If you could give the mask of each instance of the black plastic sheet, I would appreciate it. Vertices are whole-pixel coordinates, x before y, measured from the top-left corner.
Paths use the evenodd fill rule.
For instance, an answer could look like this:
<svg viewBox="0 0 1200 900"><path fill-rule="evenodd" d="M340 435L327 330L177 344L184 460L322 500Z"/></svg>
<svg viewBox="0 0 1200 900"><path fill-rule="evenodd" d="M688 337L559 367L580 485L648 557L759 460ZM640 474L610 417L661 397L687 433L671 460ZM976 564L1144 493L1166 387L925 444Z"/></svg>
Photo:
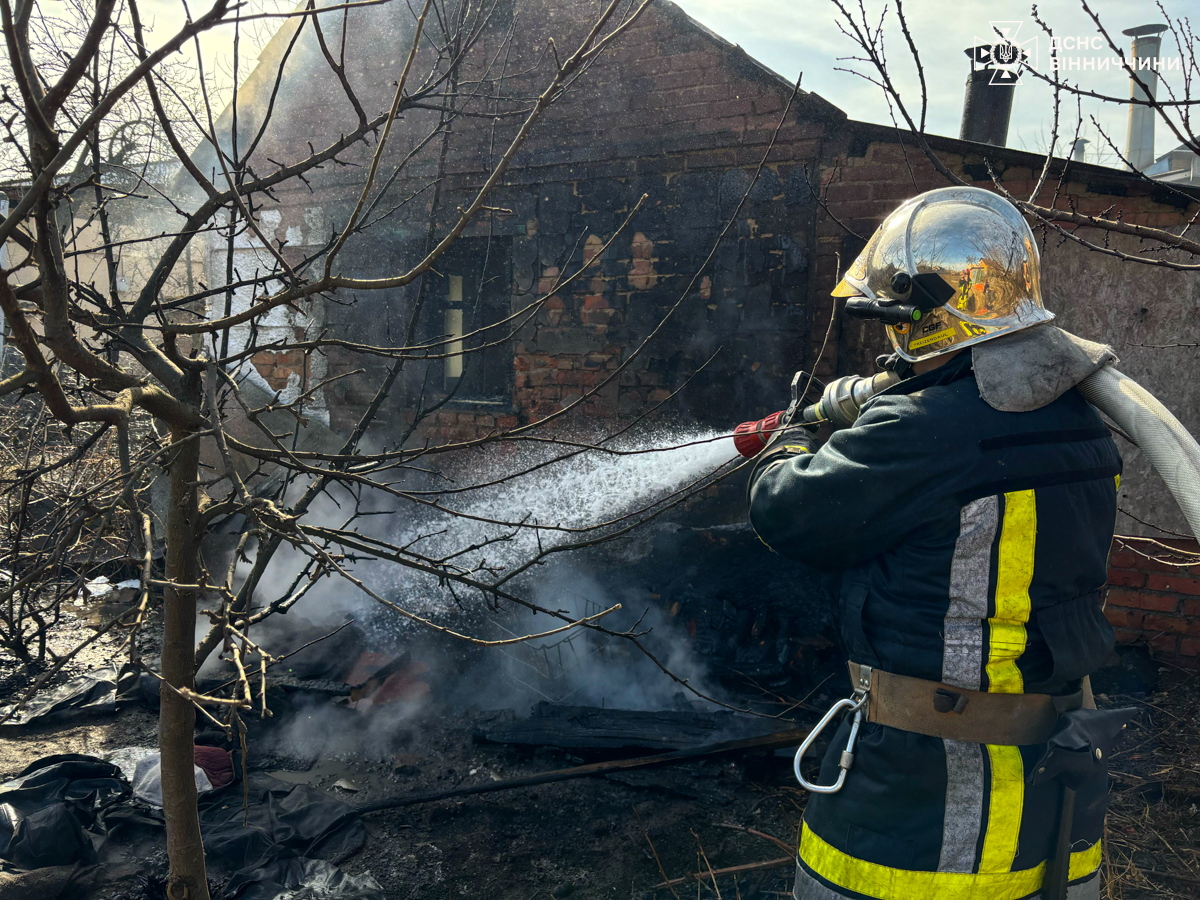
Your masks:
<svg viewBox="0 0 1200 900"><path fill-rule="evenodd" d="M38 694L20 711L4 722L4 726L15 726L55 724L70 720L115 712L120 702L137 695L138 673L129 666L119 667L114 665L104 667L77 677L54 690ZM10 703L0 708L0 716L6 715L13 707Z"/></svg>
<svg viewBox="0 0 1200 900"><path fill-rule="evenodd" d="M0 858L23 870L93 861L96 857L96 845L103 840L106 832L99 815L104 808L127 799L131 789L116 766L95 758L76 754L62 754L37 761L0 789Z"/></svg>
<svg viewBox="0 0 1200 900"><path fill-rule="evenodd" d="M363 848L367 832L356 809L310 786L289 784L256 772L246 786L250 804L243 808L243 785L239 782L201 796L198 807L210 878L229 882L224 896L267 900L383 900L383 893L371 876L345 876L333 865ZM0 789L0 861L24 871L80 863L120 864L145 856L165 843L162 813L137 801L117 766L92 757L72 754L43 758Z"/></svg>
<svg viewBox="0 0 1200 900"><path fill-rule="evenodd" d="M303 857L334 861L345 859L362 848L366 839L366 831L359 815L353 807L307 785L287 783L260 773L251 773L249 781L249 813L243 810L241 784L202 796L199 803L201 829L212 874L229 874L284 857Z"/></svg>

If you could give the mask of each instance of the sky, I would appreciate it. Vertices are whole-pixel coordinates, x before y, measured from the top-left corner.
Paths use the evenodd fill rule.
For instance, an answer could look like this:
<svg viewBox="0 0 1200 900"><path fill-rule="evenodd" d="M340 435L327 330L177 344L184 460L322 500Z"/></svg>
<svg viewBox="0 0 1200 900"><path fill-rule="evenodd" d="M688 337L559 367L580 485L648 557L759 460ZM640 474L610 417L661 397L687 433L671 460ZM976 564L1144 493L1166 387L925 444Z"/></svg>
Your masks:
<svg viewBox="0 0 1200 900"><path fill-rule="evenodd" d="M803 73L803 87L824 97L855 119L887 124L892 122L880 88L837 68L865 67L841 58L855 55L856 45L838 30L839 12L832 0L676 0L687 13L790 80ZM1039 71L1050 73L1049 39L1032 18L1030 3L1017 0L908 0L903 9L923 64L930 95L927 131L957 137L970 62L963 52L967 47L989 42L992 20L1021 23L1015 32L1017 44L1036 38ZM1057 37L1070 36L1072 49L1060 51L1064 57L1080 57L1080 70L1063 73L1083 88L1115 96L1128 96L1128 78L1119 71L1084 71L1085 57L1113 57L1108 48L1080 50L1072 48L1079 38L1094 39L1100 34L1079 0L1043 0L1037 4L1039 15ZM1053 121L1052 90L1026 75L1016 91L1008 145L1029 150L1045 150ZM1130 40L1119 33L1132 26L1163 22L1159 11L1146 0L1090 0L1089 4L1128 56ZM919 109L919 81L891 2L884 23L884 37L892 75L909 107ZM1094 132L1088 118L1092 114L1123 152L1128 108L1091 100L1083 105L1084 135L1093 140L1092 150L1103 141ZM1166 125L1157 126L1156 154L1178 145ZM1061 114L1072 135L1079 112L1073 99L1062 107ZM1184 16L1192 3L1164 0L1163 6L1171 16ZM876 23L886 4L864 0L871 23ZM1179 56L1173 44L1164 39L1162 56ZM850 0L844 6L857 14L857 0Z"/></svg>
<svg viewBox="0 0 1200 900"><path fill-rule="evenodd" d="M843 58L854 54L855 45L838 30L839 12L833 0L675 0L691 16L790 80L803 72L803 88L820 94L855 119L890 124L888 107L879 88L839 68L867 68ZM969 62L962 50L991 40L993 22L1016 23L1013 33L1017 42L1035 41L1037 69L1048 74L1050 65L1049 39L1032 18L1029 2L1018 0L909 0L904 11L924 65L929 91L928 131L957 137ZM1114 56L1105 45L1075 50L1079 38L1089 43L1100 34L1078 0L1044 0L1037 4L1040 15L1056 36L1072 38L1060 55L1077 58L1081 70L1064 73L1082 87L1115 96L1128 96L1128 79L1118 70L1084 70L1090 61ZM1026 75L1017 90L1008 142L1011 147L1045 151L1053 117L1051 89ZM1091 140L1089 161L1118 164L1106 150L1108 159L1094 155L1104 143L1088 119L1092 115L1123 151L1128 107L1088 100L1079 109L1071 98L1062 107L1063 130L1072 135L1080 113L1085 124L1082 134ZM873 24L885 9L884 32L892 76L914 110L919 104L918 80L899 27L894 1L862 0ZM1128 52L1129 39L1119 35L1124 28L1161 21L1161 15L1148 0L1088 0L1110 32ZM206 69L227 82L231 67L232 28L224 26L201 39ZM142 0L143 15L155 21L160 39L184 21L182 0ZM258 21L256 39L243 40L242 78L247 73L255 51L281 20ZM1157 154L1178 145L1164 124L1159 124L1155 144ZM250 0L246 10L291 8L285 0ZM1162 0L1168 14L1184 16L1192 0ZM1179 56L1168 35L1161 54L1165 57ZM857 0L849 0L845 7L857 13ZM192 1L195 14L208 5Z"/></svg>

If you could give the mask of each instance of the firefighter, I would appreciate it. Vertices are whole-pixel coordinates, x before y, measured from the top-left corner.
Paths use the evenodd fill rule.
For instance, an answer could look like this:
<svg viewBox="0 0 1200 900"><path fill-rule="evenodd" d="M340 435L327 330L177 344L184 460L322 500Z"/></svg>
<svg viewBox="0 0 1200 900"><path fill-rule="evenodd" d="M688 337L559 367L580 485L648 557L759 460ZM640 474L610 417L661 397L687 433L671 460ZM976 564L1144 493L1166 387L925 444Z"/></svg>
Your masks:
<svg viewBox="0 0 1200 900"><path fill-rule="evenodd" d="M1072 386L1084 376L1070 362L1082 353L1100 367L1112 356L1049 325L1039 288L1039 256L1032 230L1011 203L981 188L946 188L917 196L889 215L833 292L854 312L885 321L900 380L864 404L853 426L835 431L824 445L795 429L763 450L749 480L749 516L754 530L774 551L834 574L854 694L830 743L804 815L794 896L798 899L957 900L1098 899L1108 751L1128 716L1094 709L1086 681L1114 646L1114 634L1101 609L1107 557L1113 537L1121 458L1103 420ZM964 271L984 271L969 304L958 303ZM1073 352L1030 352L1038 347L1067 347Z"/></svg>

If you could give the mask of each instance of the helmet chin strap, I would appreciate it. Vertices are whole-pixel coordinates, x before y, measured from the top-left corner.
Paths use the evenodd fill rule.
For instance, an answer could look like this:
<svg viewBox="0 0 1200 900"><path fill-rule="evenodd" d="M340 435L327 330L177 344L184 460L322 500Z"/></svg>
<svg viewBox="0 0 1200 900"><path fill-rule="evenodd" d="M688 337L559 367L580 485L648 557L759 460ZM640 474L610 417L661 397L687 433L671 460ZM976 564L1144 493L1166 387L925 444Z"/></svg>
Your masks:
<svg viewBox="0 0 1200 900"><path fill-rule="evenodd" d="M882 354L876 357L875 363L878 368L895 373L902 380L914 374L913 364L904 358L897 352L889 354Z"/></svg>

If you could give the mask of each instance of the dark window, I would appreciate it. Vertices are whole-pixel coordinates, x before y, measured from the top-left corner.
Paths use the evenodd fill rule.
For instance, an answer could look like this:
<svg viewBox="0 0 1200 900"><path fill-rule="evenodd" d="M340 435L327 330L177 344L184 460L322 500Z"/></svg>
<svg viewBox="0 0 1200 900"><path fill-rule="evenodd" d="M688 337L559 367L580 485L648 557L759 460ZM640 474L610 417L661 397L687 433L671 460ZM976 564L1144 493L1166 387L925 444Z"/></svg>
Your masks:
<svg viewBox="0 0 1200 900"><path fill-rule="evenodd" d="M510 405L512 396L512 349L510 335L514 323L506 322L511 310L511 238L460 238L437 263L430 289L438 304L430 325L447 343L439 352L452 354L441 361L440 372L435 368L430 374L435 383L440 379L440 387L452 397L451 403L466 402L474 404Z"/></svg>

